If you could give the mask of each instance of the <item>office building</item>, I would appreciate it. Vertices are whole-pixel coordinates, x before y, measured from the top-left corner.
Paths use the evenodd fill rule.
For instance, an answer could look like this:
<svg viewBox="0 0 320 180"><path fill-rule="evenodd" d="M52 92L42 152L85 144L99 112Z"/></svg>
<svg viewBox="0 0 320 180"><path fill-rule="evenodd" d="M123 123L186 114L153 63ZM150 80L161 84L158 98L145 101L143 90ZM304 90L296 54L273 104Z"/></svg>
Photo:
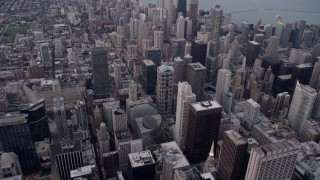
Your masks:
<svg viewBox="0 0 320 180"><path fill-rule="evenodd" d="M209 41L208 43L207 50L206 61L205 65L207 69L207 78L206 76L207 82L214 84L215 83L217 79L217 75L219 66L219 61L218 57L219 53L220 42Z"/></svg>
<svg viewBox="0 0 320 180"><path fill-rule="evenodd" d="M77 101L77 103L75 107L76 122L77 129L79 129L83 131L88 130L88 122L85 103L84 101Z"/></svg>
<svg viewBox="0 0 320 180"><path fill-rule="evenodd" d="M304 20L299 20L297 23L296 21L297 25L297 26L295 30L294 31L292 42L292 48L299 48L300 44L302 40L303 35L305 31L306 25L306 21Z"/></svg>
<svg viewBox="0 0 320 180"><path fill-rule="evenodd" d="M114 73L115 77L114 80L115 86L114 88L116 92L121 89L121 62L119 60L117 61L118 60L114 61L113 65L114 69Z"/></svg>
<svg viewBox="0 0 320 180"><path fill-rule="evenodd" d="M187 137L186 150L186 154L188 158L191 163L197 163L203 161L205 161L209 152L213 142L214 142L215 152L217 148L217 140L218 142L220 124L222 111L222 106L218 102L214 101L201 101L203 102L193 103L190 105L189 114L188 133Z"/></svg>
<svg viewBox="0 0 320 180"><path fill-rule="evenodd" d="M281 142L263 145L260 147L255 147L251 150L249 162L245 178L246 180L267 179L291 179L295 166L300 147L296 143L298 142L286 141Z"/></svg>
<svg viewBox="0 0 320 180"><path fill-rule="evenodd" d="M153 35L154 39L154 47L156 47L160 49L161 51L163 48L164 32L162 31L154 31L154 37Z"/></svg>
<svg viewBox="0 0 320 180"><path fill-rule="evenodd" d="M186 18L182 17L184 16L179 16L177 19L177 31L176 35L177 39L185 39L185 35L187 33L185 32L186 28Z"/></svg>
<svg viewBox="0 0 320 180"><path fill-rule="evenodd" d="M176 16L174 4L173 6L173 0L169 0L168 5L168 13L167 26L167 30L171 32L171 29Z"/></svg>
<svg viewBox="0 0 320 180"><path fill-rule="evenodd" d="M233 130L229 130L231 131L225 131L224 133L222 146L217 176L217 180L228 180L241 179L241 172L243 171L243 167L244 159L248 144L246 140L237 132Z"/></svg>
<svg viewBox="0 0 320 180"><path fill-rule="evenodd" d="M128 100L131 101L137 101L138 99L138 92L137 94L138 90L138 85L133 81L131 81L131 83L128 88L129 89Z"/></svg>
<svg viewBox="0 0 320 180"><path fill-rule="evenodd" d="M137 39L137 38L139 34L139 26L140 20L135 18L130 18L130 38L133 39Z"/></svg>
<svg viewBox="0 0 320 180"><path fill-rule="evenodd" d="M312 117L317 120L320 119L320 92L319 90L318 95L316 99L312 113Z"/></svg>
<svg viewBox="0 0 320 180"><path fill-rule="evenodd" d="M229 91L231 78L232 73L227 69L219 69L218 72L218 76L216 86L216 91L215 93L217 97L217 101L220 103L221 102L221 98L224 91Z"/></svg>
<svg viewBox="0 0 320 180"><path fill-rule="evenodd" d="M306 85L303 85L298 82L297 82L293 97L291 103L290 109L288 115L288 120L291 127L299 134L301 134L302 126L305 121L311 116L312 110L313 107L317 96L317 92L312 88Z"/></svg>
<svg viewBox="0 0 320 180"><path fill-rule="evenodd" d="M244 123L250 131L257 122L258 118L260 114L260 105L258 103L251 99L248 99L246 102L244 109L244 116L243 114Z"/></svg>
<svg viewBox="0 0 320 180"><path fill-rule="evenodd" d="M253 67L255 61L259 56L260 46L261 48L260 44L254 41L248 41L247 45L246 54L246 62L247 66L252 67Z"/></svg>
<svg viewBox="0 0 320 180"><path fill-rule="evenodd" d="M21 166L19 160L18 156L15 153L11 152L9 153L1 153L0 162L0 178L2 179L6 179L6 178L10 179L10 178L14 179L14 176L21 176L22 174Z"/></svg>
<svg viewBox="0 0 320 180"><path fill-rule="evenodd" d="M266 51L265 56L272 59L277 60L279 55L278 50L279 41L279 37L273 36L271 37L270 37L268 41L268 45Z"/></svg>
<svg viewBox="0 0 320 180"><path fill-rule="evenodd" d="M193 57L192 62L194 63L199 62L203 65L205 66L206 61L207 49L207 43L204 42L200 40L196 40L192 41L192 43L191 56Z"/></svg>
<svg viewBox="0 0 320 180"><path fill-rule="evenodd" d="M189 2L189 17L192 22L193 26L193 34L196 34L197 26L197 20L198 12L199 0L192 0L190 1Z"/></svg>
<svg viewBox="0 0 320 180"><path fill-rule="evenodd" d="M286 23L285 24L283 30L282 36L280 40L280 45L283 47L287 47L289 44L290 35L293 27L293 23L289 22L288 22Z"/></svg>
<svg viewBox="0 0 320 180"><path fill-rule="evenodd" d="M177 7L176 11L178 15L180 12L184 15L182 16L185 17L187 16L187 1L185 0L178 0L177 3Z"/></svg>
<svg viewBox="0 0 320 180"><path fill-rule="evenodd" d="M104 48L93 48L91 54L93 72L94 90L96 99L97 98L104 98L108 97L109 89L109 82L108 63L107 50Z"/></svg>
<svg viewBox="0 0 320 180"><path fill-rule="evenodd" d="M111 152L110 151L110 138L108 130L106 125L103 121L100 126L100 128L98 132L97 133L97 138L99 150L99 158L102 160L104 152L105 153Z"/></svg>
<svg viewBox="0 0 320 180"><path fill-rule="evenodd" d="M172 113L172 107L173 87L173 78L174 70L172 66L162 65L161 66L157 68L157 89L156 96L159 114L162 115L168 115Z"/></svg>
<svg viewBox="0 0 320 180"><path fill-rule="evenodd" d="M155 94L155 91L157 72L155 63L151 60L143 60L142 71L143 76L142 77L142 85L143 89L146 94Z"/></svg>
<svg viewBox="0 0 320 180"><path fill-rule="evenodd" d="M220 8L220 5L216 5L214 9L212 10L213 12L212 25L211 30L212 36L212 40L215 42L219 41L220 35L220 30L222 22L223 9Z"/></svg>
<svg viewBox="0 0 320 180"><path fill-rule="evenodd" d="M156 66L157 67L159 67L161 65L162 55L160 48L154 47L148 47L145 51L145 58L148 59L152 60Z"/></svg>
<svg viewBox="0 0 320 180"><path fill-rule="evenodd" d="M28 116L28 121L27 121L29 126L33 142L41 141L45 139L50 137L50 134L48 124L48 120L45 102L44 103L44 99L41 99L41 100L33 104L31 104L27 107L20 110L20 113L23 114L27 114Z"/></svg>
<svg viewBox="0 0 320 180"><path fill-rule="evenodd" d="M182 58L178 57L174 58L174 66L173 66L175 71L174 72L174 87L176 93L177 91L177 85L179 82L183 82L184 80L184 78L185 74L183 73L187 73L187 69L185 69L185 62Z"/></svg>
<svg viewBox="0 0 320 180"><path fill-rule="evenodd" d="M0 139L2 146L2 150L5 152L14 152L18 156L22 171L24 175L34 173L39 171L40 166L39 161L37 158L35 148L33 143L30 129L28 125L27 120L28 115L24 114L7 114L7 115L0 117Z"/></svg>
<svg viewBox="0 0 320 180"><path fill-rule="evenodd" d="M59 99L55 98L53 100L54 108L53 106L54 120L55 121L57 128L57 133L59 140L60 141L69 139L69 136L67 124L66 115L64 103L64 98L60 97Z"/></svg>
<svg viewBox="0 0 320 180"><path fill-rule="evenodd" d="M206 68L200 63L190 63L188 66L188 76L187 80L189 84L190 84L192 88L192 92L196 95L196 101L198 102L202 100L203 100L204 90L205 81L206 73Z"/></svg>
<svg viewBox="0 0 320 180"><path fill-rule="evenodd" d="M140 152L128 154L129 162L129 170L128 168L129 178L131 180L137 180L135 179L144 180L154 179L155 175L155 162L152 155L150 151L142 151Z"/></svg>
<svg viewBox="0 0 320 180"><path fill-rule="evenodd" d="M51 66L52 64L50 55L49 44L47 43L41 43L40 46L40 55L41 59L45 66Z"/></svg>
<svg viewBox="0 0 320 180"><path fill-rule="evenodd" d="M196 101L196 96L192 91L192 87L186 82L179 82L178 85L177 103L176 114L176 121L174 134L174 138L180 148L184 150L186 147L187 134L189 118L189 108L191 103L195 103Z"/></svg>
<svg viewBox="0 0 320 180"><path fill-rule="evenodd" d="M176 169L174 173L174 178L173 180L202 180L202 176L201 178L200 173L198 169L194 166L186 166L188 167L184 167Z"/></svg>
<svg viewBox="0 0 320 180"><path fill-rule="evenodd" d="M319 91L320 89L320 59L315 63L312 74L310 79L309 86L315 89L317 90L315 91Z"/></svg>
<svg viewBox="0 0 320 180"><path fill-rule="evenodd" d="M314 67L311 63L305 63L307 64L303 64L295 65L293 68L290 81L288 86L288 90L290 94L293 94L293 92L295 88L297 81L299 81L299 83L304 85L308 85L311 79L312 73L312 71Z"/></svg>
<svg viewBox="0 0 320 180"><path fill-rule="evenodd" d="M122 109L118 108L114 110L113 111L112 117L113 123L113 131L118 131L122 130L127 129L127 117L125 111Z"/></svg>

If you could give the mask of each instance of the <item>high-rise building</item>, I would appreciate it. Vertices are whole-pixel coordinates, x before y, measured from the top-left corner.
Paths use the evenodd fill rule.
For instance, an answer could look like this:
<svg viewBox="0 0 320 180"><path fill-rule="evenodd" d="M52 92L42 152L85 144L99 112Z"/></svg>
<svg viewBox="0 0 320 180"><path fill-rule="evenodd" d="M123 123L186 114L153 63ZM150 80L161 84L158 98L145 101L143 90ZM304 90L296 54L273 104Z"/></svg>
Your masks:
<svg viewBox="0 0 320 180"><path fill-rule="evenodd" d="M167 26L167 30L170 31L171 31L171 30L173 23L174 20L176 16L175 15L174 11L175 7L174 8L173 0L169 0L168 7L168 17L167 24L168 22Z"/></svg>
<svg viewBox="0 0 320 180"><path fill-rule="evenodd" d="M221 100L222 94L224 91L229 91L230 84L231 78L232 73L227 69L219 69L218 74L218 76L216 86L216 93L215 93L217 97L217 100L220 104Z"/></svg>
<svg viewBox="0 0 320 180"><path fill-rule="evenodd" d="M199 0L193 0L189 1L189 17L191 21L192 19L193 27L193 34L195 34L197 29L197 18L198 12Z"/></svg>
<svg viewBox="0 0 320 180"><path fill-rule="evenodd" d="M186 17L187 15L187 1L185 0L178 0L177 5L177 11L176 9L177 15L180 11L183 15L183 17Z"/></svg>
<svg viewBox="0 0 320 180"><path fill-rule="evenodd" d="M156 96L159 114L164 115L168 115L172 113L172 107L173 87L173 78L174 70L172 66L162 65L157 68L157 89Z"/></svg>
<svg viewBox="0 0 320 180"><path fill-rule="evenodd" d="M319 91L320 89L320 59L315 63L314 68L310 79L309 86L315 89L317 90L315 91Z"/></svg>
<svg viewBox="0 0 320 180"><path fill-rule="evenodd" d="M57 133L59 140L60 141L64 140L69 139L69 135L68 131L66 115L64 103L64 98L62 97L58 98L60 99L54 98L53 101L54 108L53 106L54 120L55 121L57 128Z"/></svg>
<svg viewBox="0 0 320 180"><path fill-rule="evenodd" d="M320 92L319 90L318 95L315 102L312 114L312 117L317 120L319 120L320 118Z"/></svg>
<svg viewBox="0 0 320 180"><path fill-rule="evenodd" d="M113 65L114 69L115 79L114 77L115 87L115 91L117 91L121 89L121 62L119 61L114 61Z"/></svg>
<svg viewBox="0 0 320 180"><path fill-rule="evenodd" d="M196 96L193 92L192 94L192 89L190 85L186 82L179 82L178 86L177 103L176 118L176 122L174 134L174 138L180 148L184 150L186 147L187 134L189 117L189 108L191 103L195 103L196 101Z"/></svg>
<svg viewBox="0 0 320 180"><path fill-rule="evenodd" d="M263 145L260 147L255 147L251 150L249 162L245 179L247 180L266 179L291 179L295 166L297 157L300 149L298 145L293 142L289 141L282 141L282 142Z"/></svg>
<svg viewBox="0 0 320 180"><path fill-rule="evenodd" d="M220 5L216 5L216 6L213 10L212 26L212 30L211 33L213 33L212 38L213 41L215 42L219 41L220 35L220 30L222 22L222 19L223 9L220 8Z"/></svg>
<svg viewBox="0 0 320 180"><path fill-rule="evenodd" d="M302 40L303 35L305 30L306 25L306 21L304 20L299 20L297 23L297 28L296 28L294 33L293 35L292 48L299 48L300 44Z"/></svg>
<svg viewBox="0 0 320 180"><path fill-rule="evenodd" d="M188 179L196 180L200 180L203 178L200 175L199 170L194 166L186 166L188 167L184 167L176 169L174 173L174 179L172 180L190 180Z"/></svg>
<svg viewBox="0 0 320 180"><path fill-rule="evenodd" d="M176 35L177 39L183 39L185 38L185 34L186 26L185 27L186 23L186 18L182 17L184 16L179 16L177 19L177 31Z"/></svg>
<svg viewBox="0 0 320 180"><path fill-rule="evenodd" d="M77 103L75 107L75 113L77 121L76 124L77 122L77 129L79 129L84 130L82 131L88 130L88 122L85 103L84 101L77 101Z"/></svg>
<svg viewBox="0 0 320 180"><path fill-rule="evenodd" d="M279 37L280 41L281 41L283 33L284 27L284 26L282 22L277 22L275 25L275 27L274 36Z"/></svg>
<svg viewBox="0 0 320 180"><path fill-rule="evenodd" d="M138 37L139 33L139 21L140 23L139 19L134 18L130 18L130 38L132 39L136 39Z"/></svg>
<svg viewBox="0 0 320 180"><path fill-rule="evenodd" d="M191 55L193 58L192 62L199 62L203 65L205 66L206 61L207 49L207 43L204 42L200 40L196 40L192 41L192 44Z"/></svg>
<svg viewBox="0 0 320 180"><path fill-rule="evenodd" d="M266 57L273 58L271 59L277 60L279 55L278 50L279 41L279 37L273 36L268 40L268 45L266 51Z"/></svg>
<svg viewBox="0 0 320 180"><path fill-rule="evenodd" d="M108 130L105 123L103 121L100 126L100 128L97 134L97 138L99 150L99 157L102 161L103 155L105 153L111 152L110 151L110 137L108 131Z"/></svg>
<svg viewBox="0 0 320 180"><path fill-rule="evenodd" d="M293 27L293 23L289 22L285 23L283 30L282 36L280 42L281 46L283 47L287 47L289 44L289 42L291 31Z"/></svg>
<svg viewBox="0 0 320 180"><path fill-rule="evenodd" d="M96 99L97 98L104 98L108 97L109 89L109 75L108 71L107 50L104 48L93 48L91 53L93 73L94 89Z"/></svg>
<svg viewBox="0 0 320 180"><path fill-rule="evenodd" d="M114 110L113 111L112 117L113 121L113 131L118 131L122 130L127 129L128 125L127 127L127 117L125 111L122 109L119 108Z"/></svg>
<svg viewBox="0 0 320 180"><path fill-rule="evenodd" d="M137 94L138 88L137 84L133 81L132 81L128 88L129 88L129 96L128 94L129 98L128 96L129 101L137 101L138 99Z"/></svg>
<svg viewBox="0 0 320 180"><path fill-rule="evenodd" d="M154 179L155 175L155 162L151 153L148 149L147 151L143 151L135 153L128 154L129 162L129 167L128 171L129 177L130 180L137 180L137 179L141 180L145 180Z"/></svg>
<svg viewBox="0 0 320 180"><path fill-rule="evenodd" d="M246 54L246 60L247 66L252 67L253 67L253 65L255 61L259 56L260 46L261 48L260 44L254 41L248 41L247 45Z"/></svg>
<svg viewBox="0 0 320 180"><path fill-rule="evenodd" d="M22 174L22 172L20 163L18 157L15 153L11 152L9 153L1 153L0 162L0 178L3 179L15 179L15 177L23 175ZM21 178L22 180L22 177Z"/></svg>
<svg viewBox="0 0 320 180"><path fill-rule="evenodd" d="M317 96L317 92L312 88L310 86L299 84L301 83L297 82L290 108L288 115L288 120L291 127L299 134L301 134L302 126L307 119L311 116L312 110L313 107Z"/></svg>
<svg viewBox="0 0 320 180"><path fill-rule="evenodd" d="M160 49L161 50L163 49L163 45L164 33L163 31L154 31L154 47L156 47Z"/></svg>
<svg viewBox="0 0 320 180"><path fill-rule="evenodd" d="M217 148L217 140L218 142L220 124L222 112L222 106L218 102L214 101L203 101L196 103L192 103L189 108L189 116L188 131L186 147L186 154L191 163L197 163L206 160L207 156L209 154L213 141L216 153Z"/></svg>
<svg viewBox="0 0 320 180"><path fill-rule="evenodd" d="M219 66L219 61L218 57L219 53L220 42L209 41L208 43L207 50L206 60L205 65L207 69L207 78L206 76L207 82L214 84L215 83L217 79L217 75Z"/></svg>
<svg viewBox="0 0 320 180"><path fill-rule="evenodd" d="M258 103L251 99L248 99L246 102L244 109L244 115L243 115L245 126L246 124L247 128L251 130L256 123L257 123L259 115L260 115L260 105Z"/></svg>
<svg viewBox="0 0 320 180"><path fill-rule="evenodd" d="M204 89L206 73L206 68L200 63L190 63L188 66L188 76L187 80L189 84L190 84L192 88L192 92L196 95L196 98L197 102L201 101L203 98L204 93Z"/></svg>
<svg viewBox="0 0 320 180"><path fill-rule="evenodd" d="M45 102L44 99L42 99L37 102L32 104L29 106L20 110L20 113L23 114L27 114L28 116L28 123L32 137L33 142L41 141L45 139L43 138L49 138L50 136L50 134L48 124L48 120Z"/></svg>
<svg viewBox="0 0 320 180"><path fill-rule="evenodd" d="M49 44L47 43L41 43L40 46L40 55L41 59L45 66L51 66L52 64L50 55Z"/></svg>
<svg viewBox="0 0 320 180"><path fill-rule="evenodd" d="M163 8L165 7L165 0L158 0L158 7Z"/></svg>
<svg viewBox="0 0 320 180"><path fill-rule="evenodd" d="M188 72L186 71L188 70L184 70L185 66L185 63L183 59L179 57L176 57L174 60L174 79L175 87L179 82L183 82L184 81L183 76L184 78L184 73Z"/></svg>
<svg viewBox="0 0 320 180"><path fill-rule="evenodd" d="M143 74L142 79L142 85L143 89L146 94L155 94L155 89L157 77L156 65L155 64L152 60L143 60L142 73Z"/></svg>
<svg viewBox="0 0 320 180"><path fill-rule="evenodd" d="M224 132L221 153L219 161L218 171L217 176L217 180L230 180L241 179L241 174L243 166L245 156L248 144L246 140L237 132L233 130L229 130Z"/></svg>
<svg viewBox="0 0 320 180"><path fill-rule="evenodd" d="M162 55L160 48L154 47L148 47L145 51L145 58L147 59L151 59L154 63L157 66L155 67L159 67L161 65Z"/></svg>
<svg viewBox="0 0 320 180"><path fill-rule="evenodd" d="M0 117L0 139L3 152L14 152L19 158L20 163L22 171L24 175L33 173L38 172L40 167L39 165L39 161L37 157L36 152L30 129L27 123L27 119L28 115L24 114L8 114L5 116ZM11 168L11 163L10 166Z"/></svg>

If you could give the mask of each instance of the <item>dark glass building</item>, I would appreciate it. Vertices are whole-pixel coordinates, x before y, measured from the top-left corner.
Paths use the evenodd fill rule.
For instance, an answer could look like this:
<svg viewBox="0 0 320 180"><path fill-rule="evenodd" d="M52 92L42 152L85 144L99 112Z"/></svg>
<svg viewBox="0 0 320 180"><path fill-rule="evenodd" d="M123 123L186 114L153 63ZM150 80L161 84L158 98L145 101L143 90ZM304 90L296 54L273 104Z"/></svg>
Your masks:
<svg viewBox="0 0 320 180"><path fill-rule="evenodd" d="M194 40L193 42L192 40L191 56L193 57L193 61L192 61L193 63L198 62L200 62L204 67L206 62L207 46L207 44L202 41L196 40Z"/></svg>
<svg viewBox="0 0 320 180"><path fill-rule="evenodd" d="M155 63L151 60L143 60L142 71L143 76L140 78L142 78L141 80L143 87L144 92L147 94L155 94L155 90L157 75L157 71Z"/></svg>
<svg viewBox="0 0 320 180"><path fill-rule="evenodd" d="M230 180L241 179L241 174L243 166L244 168L243 164L245 159L244 158L246 154L248 144L246 140L237 132L233 130L229 130L231 131L225 131L223 136L223 140L221 153L219 161L220 162L219 164L217 176L217 180Z"/></svg>
<svg viewBox="0 0 320 180"><path fill-rule="evenodd" d="M46 138L50 138L50 134L47 120L48 120L46 109L46 104L45 106L44 98L36 103L29 106L25 108L20 111L21 114L26 114L28 115L27 120L27 122L29 126L33 142L41 141L45 139Z"/></svg>
<svg viewBox="0 0 320 180"><path fill-rule="evenodd" d="M95 97L98 98L107 98L109 95L109 82L108 75L109 77L108 66L108 60L107 62L108 57L108 53L106 49L104 48L94 48L93 50L92 48L91 58L93 70L93 78Z"/></svg>
<svg viewBox="0 0 320 180"><path fill-rule="evenodd" d="M198 163L206 160L211 148L213 141L214 141L215 152L217 149L217 140L218 142L220 124L222 111L222 106L218 102L214 101L204 101L202 102L190 104L189 113L189 119L187 139L186 148L186 153L188 160L192 163Z"/></svg>
<svg viewBox="0 0 320 180"><path fill-rule="evenodd" d="M157 67L161 65L162 54L160 49L156 47L148 47L145 52L145 58L147 59L151 59L154 63L156 66Z"/></svg>
<svg viewBox="0 0 320 180"><path fill-rule="evenodd" d="M176 9L177 14L180 12L182 12L184 17L186 17L187 13L187 0L178 0L177 5L177 11Z"/></svg>
<svg viewBox="0 0 320 180"><path fill-rule="evenodd" d="M299 64L301 65L296 65L294 66L290 82L289 87L288 89L290 94L293 94L294 90L295 90L296 82L299 81L299 83L304 85L308 85L312 74L313 68L314 66L311 64Z"/></svg>
<svg viewBox="0 0 320 180"><path fill-rule="evenodd" d="M0 139L2 147L4 152L12 152L16 153L19 159L23 173L24 175L34 173L39 171L40 166L32 139L31 131L27 122L28 120L28 115L24 114L11 114L13 115L8 115L0 117Z"/></svg>
<svg viewBox="0 0 320 180"><path fill-rule="evenodd" d="M252 67L253 67L255 60L255 59L259 57L260 46L261 48L260 44L254 41L248 41L246 51L246 62L247 66Z"/></svg>
<svg viewBox="0 0 320 180"><path fill-rule="evenodd" d="M147 151L140 151L142 152L128 154L129 162L129 171L128 169L129 179L132 180L151 180L155 178L155 162L151 153L148 149Z"/></svg>

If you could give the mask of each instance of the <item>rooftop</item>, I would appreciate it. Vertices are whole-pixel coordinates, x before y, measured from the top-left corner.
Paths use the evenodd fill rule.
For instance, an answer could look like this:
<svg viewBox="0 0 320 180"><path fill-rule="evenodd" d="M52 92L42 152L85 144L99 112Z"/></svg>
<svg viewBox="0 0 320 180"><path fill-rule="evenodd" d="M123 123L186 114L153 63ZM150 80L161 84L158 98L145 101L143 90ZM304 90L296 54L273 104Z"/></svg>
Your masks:
<svg viewBox="0 0 320 180"><path fill-rule="evenodd" d="M70 171L70 177L72 178L79 177L93 173L92 172L92 168L95 168L95 165L90 165L86 166L73 170Z"/></svg>
<svg viewBox="0 0 320 180"><path fill-rule="evenodd" d="M174 68L171 66L166 65L162 65L158 67L159 71L162 72L170 71L174 71Z"/></svg>
<svg viewBox="0 0 320 180"><path fill-rule="evenodd" d="M197 111L204 111L210 109L222 108L222 106L216 101L201 101L203 102L192 103L191 106Z"/></svg>
<svg viewBox="0 0 320 180"><path fill-rule="evenodd" d="M142 152L128 154L129 159L132 167L138 167L150 164L154 164L155 162L150 151L148 150L146 151L140 151Z"/></svg>

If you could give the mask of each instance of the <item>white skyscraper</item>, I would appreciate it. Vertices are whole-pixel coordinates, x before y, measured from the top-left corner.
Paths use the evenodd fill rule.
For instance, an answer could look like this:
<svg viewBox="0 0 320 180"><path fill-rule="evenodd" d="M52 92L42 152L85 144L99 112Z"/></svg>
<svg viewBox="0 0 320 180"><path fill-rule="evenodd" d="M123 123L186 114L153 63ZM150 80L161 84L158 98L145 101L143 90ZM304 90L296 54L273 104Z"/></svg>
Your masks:
<svg viewBox="0 0 320 180"><path fill-rule="evenodd" d="M135 19L131 18L130 19L130 38L132 39L136 39L138 37L139 33L139 20L134 18Z"/></svg>
<svg viewBox="0 0 320 180"><path fill-rule="evenodd" d="M120 131L126 129L127 129L127 117L125 111L122 109L119 108L112 111L113 130L114 131Z"/></svg>
<svg viewBox="0 0 320 180"><path fill-rule="evenodd" d="M252 128L257 122L260 112L260 105L258 103L251 99L248 99L246 102L244 109L244 114L243 116L245 124L249 129L253 129Z"/></svg>
<svg viewBox="0 0 320 180"><path fill-rule="evenodd" d="M221 100L222 94L224 91L229 91L230 84L231 78L232 73L227 69L219 69L218 74L218 76L216 86L216 92L217 100L220 104Z"/></svg>
<svg viewBox="0 0 320 180"><path fill-rule="evenodd" d="M297 158L300 148L296 143L298 142L282 141L282 142L263 145L259 147L252 148L249 161L248 166L246 173L245 180L263 180L267 179L282 180L287 180L291 179L295 166Z"/></svg>
<svg viewBox="0 0 320 180"><path fill-rule="evenodd" d="M163 31L154 31L154 47L158 47L161 51L163 48L163 43L164 35Z"/></svg>
<svg viewBox="0 0 320 180"><path fill-rule="evenodd" d="M317 96L317 92L314 89L309 86L300 84L301 83L297 82L295 90L288 115L288 120L291 127L299 134L301 133L302 126L306 120L310 117Z"/></svg>
<svg viewBox="0 0 320 180"><path fill-rule="evenodd" d="M186 145L187 133L188 127L189 107L190 103L192 103L196 102L196 96L192 91L191 85L190 85L186 82L179 82L178 85L177 103L176 120L175 130L174 134L174 138L178 145L179 145L180 149L185 149Z"/></svg>
<svg viewBox="0 0 320 180"><path fill-rule="evenodd" d="M116 91L120 89L121 89L121 65L120 61L114 61L113 67L114 66L115 82L115 89Z"/></svg>
<svg viewBox="0 0 320 180"><path fill-rule="evenodd" d="M177 39L184 39L185 35L185 30L186 20L183 16L179 16L177 19L177 31L176 35Z"/></svg>
<svg viewBox="0 0 320 180"><path fill-rule="evenodd" d="M268 40L268 45L266 51L266 57L271 57L269 58L277 59L279 55L278 50L279 41L279 37L273 36Z"/></svg>
<svg viewBox="0 0 320 180"><path fill-rule="evenodd" d="M137 101L137 85L133 80L129 86L129 100L132 101Z"/></svg>

